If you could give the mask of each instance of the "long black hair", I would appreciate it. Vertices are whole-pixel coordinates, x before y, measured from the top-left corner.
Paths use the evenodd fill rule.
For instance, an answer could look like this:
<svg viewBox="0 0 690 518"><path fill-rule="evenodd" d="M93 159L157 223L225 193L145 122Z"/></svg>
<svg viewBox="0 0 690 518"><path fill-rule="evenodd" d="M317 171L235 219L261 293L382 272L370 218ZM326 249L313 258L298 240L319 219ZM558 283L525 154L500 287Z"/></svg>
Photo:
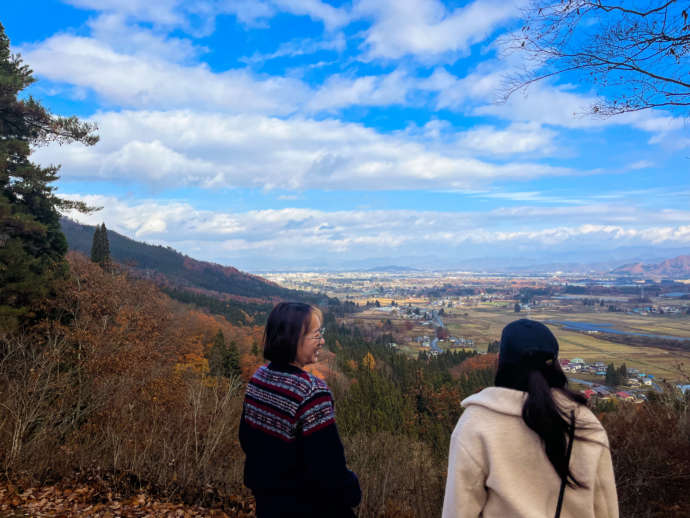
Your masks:
<svg viewBox="0 0 690 518"><path fill-rule="evenodd" d="M570 488L586 488L587 486L576 478L569 468L567 452L567 437L571 426L575 426L574 417L562 409L554 399L552 389L556 389L568 399L582 405L586 404L585 397L568 389L566 377L557 360L557 341L555 346L556 351L531 347L531 343L526 343L520 352L520 344L513 342L508 345L502 336L501 351L499 355L499 364L495 379L495 385L527 392L527 397L522 410L522 417L527 426L539 436L544 446L547 457L561 479L565 479ZM510 361L501 361L504 348L509 350L505 351ZM551 334L544 325L533 321L528 321L544 328Z"/></svg>

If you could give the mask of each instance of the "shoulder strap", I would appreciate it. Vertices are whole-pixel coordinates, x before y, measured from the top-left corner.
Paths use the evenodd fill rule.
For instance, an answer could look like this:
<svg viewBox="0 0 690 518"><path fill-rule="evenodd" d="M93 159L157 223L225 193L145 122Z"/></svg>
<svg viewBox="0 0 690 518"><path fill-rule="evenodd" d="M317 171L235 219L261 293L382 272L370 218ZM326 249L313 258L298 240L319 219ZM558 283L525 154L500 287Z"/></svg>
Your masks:
<svg viewBox="0 0 690 518"><path fill-rule="evenodd" d="M575 425L575 420L574 411L571 411L571 421L569 429L569 440L567 448L566 468L568 468L573 446L574 441ZM555 518L559 518L560 517L563 501L567 480L567 470L566 473L562 478L561 484L556 511Z"/></svg>

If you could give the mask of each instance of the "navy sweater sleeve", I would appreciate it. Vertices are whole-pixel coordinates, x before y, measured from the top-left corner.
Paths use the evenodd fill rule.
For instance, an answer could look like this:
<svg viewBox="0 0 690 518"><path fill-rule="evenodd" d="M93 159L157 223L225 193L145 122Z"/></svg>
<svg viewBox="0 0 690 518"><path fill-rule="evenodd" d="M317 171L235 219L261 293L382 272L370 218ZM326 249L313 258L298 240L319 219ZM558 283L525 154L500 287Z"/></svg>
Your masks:
<svg viewBox="0 0 690 518"><path fill-rule="evenodd" d="M314 389L309 397L304 400L297 413L298 422L301 429L301 446L303 452L305 480L309 484L320 489L324 498L332 502L339 502L348 507L356 507L362 498L358 480L355 474L347 468L343 445L340 439L335 422L335 414L332 396L325 384L319 383Z"/></svg>

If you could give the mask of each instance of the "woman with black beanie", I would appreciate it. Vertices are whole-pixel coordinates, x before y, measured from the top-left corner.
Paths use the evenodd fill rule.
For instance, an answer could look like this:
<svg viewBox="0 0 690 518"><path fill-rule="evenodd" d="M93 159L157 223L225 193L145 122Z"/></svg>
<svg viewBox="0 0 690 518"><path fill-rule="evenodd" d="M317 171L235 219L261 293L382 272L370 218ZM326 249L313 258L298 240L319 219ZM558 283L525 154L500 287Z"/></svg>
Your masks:
<svg viewBox="0 0 690 518"><path fill-rule="evenodd" d="M567 389L567 380L558 362L558 342L548 327L536 321L521 319L506 325L502 334L495 385L465 399L461 404L465 409L451 437L447 481L443 509L443 518L502 518L506 517L535 518L618 518L618 504L611 458L606 432L597 419L586 406L584 397Z"/></svg>

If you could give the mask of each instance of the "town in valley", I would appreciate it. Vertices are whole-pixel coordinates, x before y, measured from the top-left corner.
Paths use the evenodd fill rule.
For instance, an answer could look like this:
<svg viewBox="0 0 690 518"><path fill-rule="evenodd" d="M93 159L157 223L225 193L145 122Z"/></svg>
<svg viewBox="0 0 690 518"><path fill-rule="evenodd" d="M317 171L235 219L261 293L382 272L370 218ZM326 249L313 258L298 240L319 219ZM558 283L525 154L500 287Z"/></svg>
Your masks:
<svg viewBox="0 0 690 518"><path fill-rule="evenodd" d="M613 399L637 402L645 401L650 390L660 390L660 384L671 383L687 390L690 359L690 281L685 279L643 278L626 275L583 275L556 273L516 275L445 271L430 272L393 267L380 271L334 272L261 272L263 276L287 288L325 294L340 301L340 321L389 333L391 337L390 347L410 356L438 355L448 351L468 350L483 354L496 352L502 326L517 318L528 318L545 322L552 330L560 342L560 362L572 385L578 386L588 398L604 403Z"/></svg>

